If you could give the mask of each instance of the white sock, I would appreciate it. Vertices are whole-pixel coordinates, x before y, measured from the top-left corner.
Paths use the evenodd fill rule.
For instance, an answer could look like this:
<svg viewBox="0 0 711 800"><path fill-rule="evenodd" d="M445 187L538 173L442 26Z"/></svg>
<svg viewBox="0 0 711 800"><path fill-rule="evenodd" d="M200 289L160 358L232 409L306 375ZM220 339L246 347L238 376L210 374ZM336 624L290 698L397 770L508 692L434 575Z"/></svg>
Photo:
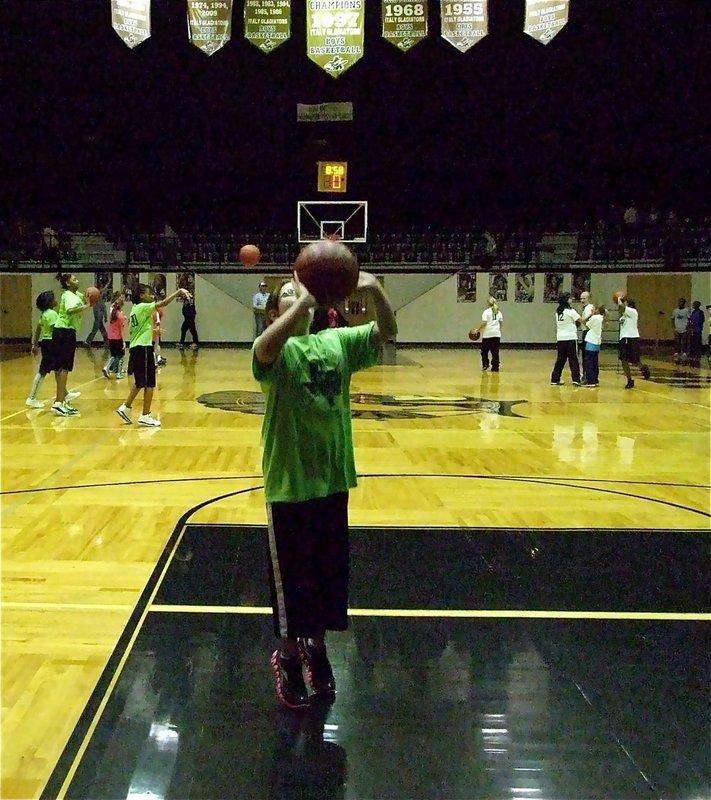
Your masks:
<svg viewBox="0 0 711 800"><path fill-rule="evenodd" d="M34 377L30 394L29 399L36 400L36 395L45 377L45 376L38 372Z"/></svg>

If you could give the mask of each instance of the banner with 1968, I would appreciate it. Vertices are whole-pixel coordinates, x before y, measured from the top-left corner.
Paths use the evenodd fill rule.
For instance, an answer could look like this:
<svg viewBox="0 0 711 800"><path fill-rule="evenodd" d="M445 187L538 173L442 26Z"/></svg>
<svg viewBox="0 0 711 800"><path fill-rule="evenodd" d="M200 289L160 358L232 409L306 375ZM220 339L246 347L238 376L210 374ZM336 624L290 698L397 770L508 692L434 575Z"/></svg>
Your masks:
<svg viewBox="0 0 711 800"><path fill-rule="evenodd" d="M111 4L112 18L112 27L127 46L133 48L149 38L151 34L151 22L150 18L151 6L150 0L112 0Z"/></svg>
<svg viewBox="0 0 711 800"><path fill-rule="evenodd" d="M488 0L480 0L457 2L451 2L451 0L441 0L441 34L443 38L463 53L468 50L488 34Z"/></svg>
<svg viewBox="0 0 711 800"><path fill-rule="evenodd" d="M428 15L427 0L419 2L391 2L387 0L382 0L382 37L405 52L427 37L428 30Z"/></svg>
<svg viewBox="0 0 711 800"><path fill-rule="evenodd" d="M364 55L364 10L365 0L307 0L307 53L309 58L333 77L338 77L350 68Z"/></svg>
<svg viewBox="0 0 711 800"><path fill-rule="evenodd" d="M212 55L224 46L231 39L232 10L233 0L187 0L188 28L189 39L191 43L208 55Z"/></svg>
<svg viewBox="0 0 711 800"><path fill-rule="evenodd" d="M290 38L291 26L291 0L245 0L244 11L244 34L245 38L264 52L269 53Z"/></svg>
<svg viewBox="0 0 711 800"><path fill-rule="evenodd" d="M569 0L526 0L524 32L541 43L548 44L568 22L569 6Z"/></svg>

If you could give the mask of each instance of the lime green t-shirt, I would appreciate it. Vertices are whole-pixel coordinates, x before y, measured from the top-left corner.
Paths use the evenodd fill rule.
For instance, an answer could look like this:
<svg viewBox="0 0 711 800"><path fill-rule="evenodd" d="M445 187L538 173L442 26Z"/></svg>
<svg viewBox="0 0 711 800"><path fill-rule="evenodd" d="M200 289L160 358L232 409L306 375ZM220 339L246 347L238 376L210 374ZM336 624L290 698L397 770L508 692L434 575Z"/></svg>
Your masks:
<svg viewBox="0 0 711 800"><path fill-rule="evenodd" d="M252 352L253 375L260 382L265 398L265 413L262 432L266 502L298 502L347 491L357 485L352 435L350 403L351 374L377 363L378 347L373 343L375 322L355 327L327 329L316 334L289 337L273 365L262 365Z"/></svg>
<svg viewBox="0 0 711 800"><path fill-rule="evenodd" d="M130 314L129 334L130 342L129 347L132 348L138 346L151 346L153 342L153 318L155 313L156 305L155 301L150 303L139 303L133 305Z"/></svg>
<svg viewBox="0 0 711 800"><path fill-rule="evenodd" d="M40 330L40 340L52 339L53 333L53 329L55 326L58 315L54 309L50 308L45 310L41 315L39 320Z"/></svg>
<svg viewBox="0 0 711 800"><path fill-rule="evenodd" d="M65 290L61 296L54 327L59 328L80 330L82 322L82 313L68 314L69 310L76 307L86 305L84 295L78 291Z"/></svg>

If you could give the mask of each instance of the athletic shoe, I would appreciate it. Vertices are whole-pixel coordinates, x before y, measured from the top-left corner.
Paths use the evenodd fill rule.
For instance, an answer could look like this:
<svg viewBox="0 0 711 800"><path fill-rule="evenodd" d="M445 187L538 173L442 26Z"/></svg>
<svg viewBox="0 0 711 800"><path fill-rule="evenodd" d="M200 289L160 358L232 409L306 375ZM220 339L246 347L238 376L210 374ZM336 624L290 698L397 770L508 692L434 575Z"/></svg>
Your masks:
<svg viewBox="0 0 711 800"><path fill-rule="evenodd" d="M276 695L279 701L288 708L296 710L305 710L311 706L311 701L308 695L304 681L301 662L298 656L284 658L281 654L280 650L276 650L273 654L270 662L276 677Z"/></svg>
<svg viewBox="0 0 711 800"><path fill-rule="evenodd" d="M126 375L125 372L120 372L116 374L116 379L120 380L121 379L125 379Z"/></svg>
<svg viewBox="0 0 711 800"><path fill-rule="evenodd" d="M143 414L139 417L138 422L140 424L149 427L160 427L161 423L149 414Z"/></svg>
<svg viewBox="0 0 711 800"><path fill-rule="evenodd" d="M156 366L163 366L167 364L167 360L163 357L159 357L156 362Z"/></svg>
<svg viewBox="0 0 711 800"><path fill-rule="evenodd" d="M560 381L551 381L550 385L553 386L563 386L564 384L564 382Z"/></svg>
<svg viewBox="0 0 711 800"><path fill-rule="evenodd" d="M630 389L635 387L635 384L634 380L628 380L624 388L626 389Z"/></svg>
<svg viewBox="0 0 711 800"><path fill-rule="evenodd" d="M644 379L649 381L650 377L650 371L648 367L644 366L640 368Z"/></svg>
<svg viewBox="0 0 711 800"><path fill-rule="evenodd" d="M81 396L81 392L79 391L67 391L65 397L65 402L69 402Z"/></svg>
<svg viewBox="0 0 711 800"><path fill-rule="evenodd" d="M176 345L176 349L181 350L183 350L185 346L183 343L179 343Z"/></svg>
<svg viewBox="0 0 711 800"><path fill-rule="evenodd" d="M574 380L572 381L572 385L577 386L575 387L580 387L582 382Z"/></svg>
<svg viewBox="0 0 711 800"><path fill-rule="evenodd" d="M485 371L489 369L488 365L483 365L482 367L482 371Z"/></svg>
<svg viewBox="0 0 711 800"><path fill-rule="evenodd" d="M499 368L493 368L492 366L491 372L499 373Z"/></svg>
<svg viewBox="0 0 711 800"><path fill-rule="evenodd" d="M65 403L55 402L51 408L54 413L60 416L65 416L63 417L72 416L78 414L78 410L70 406Z"/></svg>
<svg viewBox="0 0 711 800"><path fill-rule="evenodd" d="M117 410L116 408L116 412L126 423L131 424L132 420L130 414L131 409L124 404L122 404Z"/></svg>
<svg viewBox="0 0 711 800"><path fill-rule="evenodd" d="M39 409L44 408L44 403L33 398L28 397L25 402L25 406L35 409Z"/></svg>
<svg viewBox="0 0 711 800"><path fill-rule="evenodd" d="M318 697L333 701L336 695L336 684L331 665L327 655L326 647L309 644L308 640L301 637L298 641L299 653L307 671L307 677L310 685Z"/></svg>
<svg viewBox="0 0 711 800"><path fill-rule="evenodd" d="M105 378L110 379L110 374L107 368L108 367L103 367L102 370L102 374L103 374Z"/></svg>
<svg viewBox="0 0 711 800"><path fill-rule="evenodd" d="M200 347L196 344L194 343L190 345L190 348L193 350L198 350L198 347Z"/></svg>

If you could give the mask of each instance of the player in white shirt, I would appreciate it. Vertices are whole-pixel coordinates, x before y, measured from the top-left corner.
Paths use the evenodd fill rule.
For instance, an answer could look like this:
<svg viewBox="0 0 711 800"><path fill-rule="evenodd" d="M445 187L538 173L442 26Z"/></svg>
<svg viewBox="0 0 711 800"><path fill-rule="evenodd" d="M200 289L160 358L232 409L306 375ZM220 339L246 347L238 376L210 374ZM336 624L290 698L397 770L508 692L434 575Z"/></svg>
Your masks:
<svg viewBox="0 0 711 800"><path fill-rule="evenodd" d="M581 318L579 344L579 356L584 358L585 346L585 339L587 328L587 321L595 312L595 306L592 301L590 292L584 291L580 294Z"/></svg>
<svg viewBox="0 0 711 800"><path fill-rule="evenodd" d="M584 372L585 380L584 385L590 388L597 388L599 384L599 352L601 348L602 333L606 312L606 308L602 305L593 309L593 313L586 318L587 329L584 335Z"/></svg>
<svg viewBox="0 0 711 800"><path fill-rule="evenodd" d="M555 317L556 321L557 356L551 376L551 385L563 385L561 378L563 368L567 360L570 369L573 385L577 386L581 385L580 367L577 352L577 331L581 317L576 310L570 307L570 294L566 292L560 295Z"/></svg>
<svg viewBox="0 0 711 800"><path fill-rule="evenodd" d="M624 389L634 388L635 384L631 376L630 364L636 365L645 379L650 379L650 369L642 363L640 351L640 336L638 326L638 314L634 300L626 297L619 297L617 301L619 312L619 357L627 382Z"/></svg>
<svg viewBox="0 0 711 800"><path fill-rule="evenodd" d="M494 297L490 296L487 301L489 306L482 314L482 322L474 331L480 332L482 336L481 357L483 371L489 370L489 360L491 356L491 372L499 372L500 364L499 352L501 333L501 325L503 321L503 316Z"/></svg>

